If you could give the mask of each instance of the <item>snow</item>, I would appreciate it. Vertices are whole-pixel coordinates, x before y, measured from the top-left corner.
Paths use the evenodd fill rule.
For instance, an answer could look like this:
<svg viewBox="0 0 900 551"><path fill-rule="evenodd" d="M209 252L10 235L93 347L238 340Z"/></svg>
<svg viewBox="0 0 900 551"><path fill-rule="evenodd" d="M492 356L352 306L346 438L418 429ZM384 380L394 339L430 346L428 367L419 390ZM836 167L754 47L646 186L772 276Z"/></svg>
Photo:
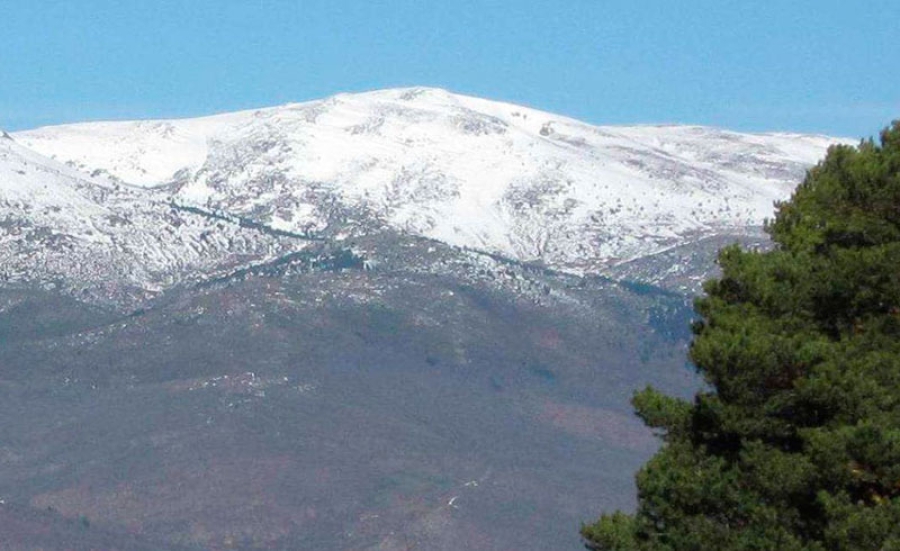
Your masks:
<svg viewBox="0 0 900 551"><path fill-rule="evenodd" d="M115 296L96 297L114 300L126 299L121 293L151 293L188 278L199 278L236 266L242 258L255 257L261 260L274 258L296 247L250 231L235 224L224 224L193 214L172 210L167 197L153 190L134 188L101 177L93 177L40 155L7 138L0 141L0 281L25 281L57 284L63 280L76 289L91 287L95 293L115 286Z"/></svg>
<svg viewBox="0 0 900 551"><path fill-rule="evenodd" d="M773 214L773 202L786 199L807 170L839 139L797 134L745 134L697 126L595 126L537 110L422 87L339 95L318 101L192 119L90 123L43 128L13 134L16 142L81 171L142 187L157 199L252 219L282 231L327 231L346 236L386 225L416 235L573 271L596 271L728 229L759 225ZM103 209L102 203L79 204L78 209ZM16 196L8 186L0 189L5 198Z"/></svg>

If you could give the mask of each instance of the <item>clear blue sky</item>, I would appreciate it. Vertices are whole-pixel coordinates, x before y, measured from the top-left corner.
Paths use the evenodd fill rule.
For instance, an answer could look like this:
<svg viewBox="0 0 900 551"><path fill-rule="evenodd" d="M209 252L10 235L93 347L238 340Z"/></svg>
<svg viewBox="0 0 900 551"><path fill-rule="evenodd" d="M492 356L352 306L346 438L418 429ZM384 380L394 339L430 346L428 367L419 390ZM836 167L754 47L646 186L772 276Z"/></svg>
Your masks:
<svg viewBox="0 0 900 551"><path fill-rule="evenodd" d="M593 0L282 0L0 0L0 127L11 130L82 120L191 116L319 98L338 92L416 85L438 86L457 92L520 103L601 124L642 123L696 123L750 131L789 130L858 137L872 135L894 118L900 118L900 0L613 1Z"/></svg>

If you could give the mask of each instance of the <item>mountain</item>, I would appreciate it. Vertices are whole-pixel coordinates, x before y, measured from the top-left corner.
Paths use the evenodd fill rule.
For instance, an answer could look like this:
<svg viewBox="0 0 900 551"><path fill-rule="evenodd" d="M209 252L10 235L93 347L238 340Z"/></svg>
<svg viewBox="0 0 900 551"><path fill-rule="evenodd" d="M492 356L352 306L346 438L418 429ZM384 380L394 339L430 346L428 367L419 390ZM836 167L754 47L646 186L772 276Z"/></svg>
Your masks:
<svg viewBox="0 0 900 551"><path fill-rule="evenodd" d="M761 224L835 138L782 134L749 135L702 127L597 127L527 108L418 88L339 96L315 102L187 120L89 123L46 128L0 136L0 425L0 546L11 549L206 550L578 549L577 525L602 511L634 506L632 474L654 451L658 442L631 413L630 394L647 384L687 397L701 384L684 360L696 282L714 272L714 251L732 240L767 247Z"/></svg>
<svg viewBox="0 0 900 551"><path fill-rule="evenodd" d="M99 299L122 300L152 292L175 282L214 275L253 259L262 261L277 258L303 246L282 237L277 238L242 226L238 222L212 218L172 207L170 199L164 192L133 187L98 176L85 174L46 158L5 137L0 140L0 277L5 282L38 282L61 287Z"/></svg>
<svg viewBox="0 0 900 551"><path fill-rule="evenodd" d="M741 234L773 213L773 202L787 197L795 184L837 139L789 134L742 134L709 128L672 126L600 127L522 107L452 94L441 90L417 88L335 96L321 101L188 120L91 123L47 128L15 134L20 143L77 169L164 192L173 203L246 219L276 230L297 234L342 237L368 234L383 228L575 273L610 273L614 266L717 235Z"/></svg>
<svg viewBox="0 0 900 551"><path fill-rule="evenodd" d="M537 268L477 258L428 242L380 236L371 246L395 251L375 271L357 268L305 270L235 279L168 293L124 314L37 288L0 291L0 462L0 498L19 507L53 511L67 519L87 518L93 531L203 549L402 549L413 546L441 549L578 548L577 523L604 509L633 506L632 472L656 449L653 438L630 413L627 401L632 389L651 383L683 396L697 385L683 361L687 308L682 298L651 290L637 292L608 280L545 273ZM42 533L25 533L20 542L35 543Z"/></svg>

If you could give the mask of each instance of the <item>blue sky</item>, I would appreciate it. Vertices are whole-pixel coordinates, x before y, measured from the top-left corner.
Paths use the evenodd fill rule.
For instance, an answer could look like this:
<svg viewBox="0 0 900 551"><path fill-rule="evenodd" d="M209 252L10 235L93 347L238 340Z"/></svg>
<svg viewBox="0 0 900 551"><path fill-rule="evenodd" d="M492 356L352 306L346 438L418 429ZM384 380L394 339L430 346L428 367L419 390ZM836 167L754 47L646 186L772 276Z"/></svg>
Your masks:
<svg viewBox="0 0 900 551"><path fill-rule="evenodd" d="M523 104L601 124L648 123L694 123L751 131L778 130L816 132L853 137L872 135L900 114L900 3L896 0L847 2L827 0L730 1L474 0L331 0L327 1L203 0L163 1L141 0L0 0L0 127L10 130L81 120L193 116L318 98L340 92L421 85Z"/></svg>

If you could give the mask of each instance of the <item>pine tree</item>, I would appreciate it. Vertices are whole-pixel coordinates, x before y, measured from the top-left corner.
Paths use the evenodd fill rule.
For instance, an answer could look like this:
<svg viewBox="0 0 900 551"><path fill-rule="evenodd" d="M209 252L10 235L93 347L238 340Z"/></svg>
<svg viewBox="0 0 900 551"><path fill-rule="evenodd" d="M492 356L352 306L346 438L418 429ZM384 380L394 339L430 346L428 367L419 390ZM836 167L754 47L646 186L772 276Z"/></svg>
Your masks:
<svg viewBox="0 0 900 551"><path fill-rule="evenodd" d="M689 356L708 385L691 402L668 397L648 387L632 400L639 416L662 436L663 448L637 473L638 508L634 516L616 512L581 528L587 547L599 550L637 551L816 550L900 550L900 120L881 133L880 144L868 139L856 147L835 146L807 176L788 202L778 204L775 220L766 227L776 246L766 253L730 247L720 251L721 276L705 284L706 295L696 302L697 320Z"/></svg>

